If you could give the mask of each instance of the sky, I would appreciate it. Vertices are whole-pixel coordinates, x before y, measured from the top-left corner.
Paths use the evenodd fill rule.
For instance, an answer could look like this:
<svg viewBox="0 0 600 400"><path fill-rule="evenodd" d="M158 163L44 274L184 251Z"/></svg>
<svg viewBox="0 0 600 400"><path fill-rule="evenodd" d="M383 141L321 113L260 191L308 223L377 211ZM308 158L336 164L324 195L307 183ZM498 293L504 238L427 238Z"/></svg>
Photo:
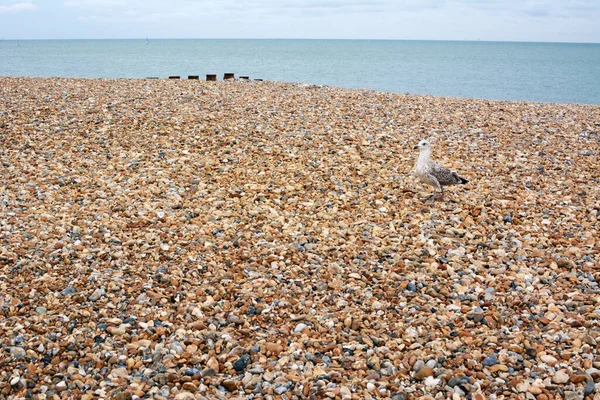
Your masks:
<svg viewBox="0 0 600 400"><path fill-rule="evenodd" d="M305 38L352 39L451 40L527 41L542 42L600 42L600 0L323 0L69 0L0 0L0 40L50 39L157 38Z"/></svg>

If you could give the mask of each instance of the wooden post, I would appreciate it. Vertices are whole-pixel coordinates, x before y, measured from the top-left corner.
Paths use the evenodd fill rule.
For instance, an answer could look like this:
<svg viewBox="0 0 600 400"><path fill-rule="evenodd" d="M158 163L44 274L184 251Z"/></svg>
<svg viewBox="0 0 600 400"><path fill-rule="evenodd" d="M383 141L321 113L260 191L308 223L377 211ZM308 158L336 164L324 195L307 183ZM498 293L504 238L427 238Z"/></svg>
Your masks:
<svg viewBox="0 0 600 400"><path fill-rule="evenodd" d="M255 79L255 81L263 81L263 79L262 78L259 78Z"/></svg>
<svg viewBox="0 0 600 400"><path fill-rule="evenodd" d="M243 80L249 80L249 77L247 76L240 76L240 79Z"/></svg>
<svg viewBox="0 0 600 400"><path fill-rule="evenodd" d="M215 81L217 80L216 75L217 74L207 74L206 77L206 81Z"/></svg>
<svg viewBox="0 0 600 400"><path fill-rule="evenodd" d="M234 79L234 73L225 73L223 79L226 80L230 79Z"/></svg>
<svg viewBox="0 0 600 400"><path fill-rule="evenodd" d="M145 79L158 79L158 77L148 77Z"/></svg>
<svg viewBox="0 0 600 400"><path fill-rule="evenodd" d="M169 79L180 79L180 76L169 76Z"/></svg>
<svg viewBox="0 0 600 400"><path fill-rule="evenodd" d="M198 80L199 78L199 76L197 75L190 75L189 74L188 79L193 80Z"/></svg>

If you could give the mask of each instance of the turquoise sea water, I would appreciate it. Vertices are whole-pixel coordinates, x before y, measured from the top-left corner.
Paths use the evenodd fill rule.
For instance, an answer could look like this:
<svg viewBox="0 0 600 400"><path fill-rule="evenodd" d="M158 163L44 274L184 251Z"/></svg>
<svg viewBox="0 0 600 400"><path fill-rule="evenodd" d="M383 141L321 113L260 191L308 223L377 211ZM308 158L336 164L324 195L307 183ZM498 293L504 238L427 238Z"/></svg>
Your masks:
<svg viewBox="0 0 600 400"><path fill-rule="evenodd" d="M300 82L383 91L471 98L600 104L600 44L433 41L351 40L274 40L150 39L149 46L144 38L136 40L56 40L0 41L0 76L136 78L199 75L204 79L206 74L213 73L221 80L224 72L232 72L239 76L289 82Z"/></svg>

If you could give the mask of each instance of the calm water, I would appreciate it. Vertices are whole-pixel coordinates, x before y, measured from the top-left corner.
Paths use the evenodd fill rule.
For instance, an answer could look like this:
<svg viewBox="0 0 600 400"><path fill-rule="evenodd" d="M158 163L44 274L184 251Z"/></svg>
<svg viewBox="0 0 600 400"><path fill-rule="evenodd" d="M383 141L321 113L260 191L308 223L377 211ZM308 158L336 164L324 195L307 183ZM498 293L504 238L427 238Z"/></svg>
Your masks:
<svg viewBox="0 0 600 400"><path fill-rule="evenodd" d="M290 82L304 82L354 88L365 88L383 91L475 98L600 104L600 44L423 41L346 40L151 40L147 46L145 39L135 40L80 40L0 41L0 76L121 77L133 78L199 75L203 78L208 73L215 73L221 80L224 72L233 72L238 76Z"/></svg>

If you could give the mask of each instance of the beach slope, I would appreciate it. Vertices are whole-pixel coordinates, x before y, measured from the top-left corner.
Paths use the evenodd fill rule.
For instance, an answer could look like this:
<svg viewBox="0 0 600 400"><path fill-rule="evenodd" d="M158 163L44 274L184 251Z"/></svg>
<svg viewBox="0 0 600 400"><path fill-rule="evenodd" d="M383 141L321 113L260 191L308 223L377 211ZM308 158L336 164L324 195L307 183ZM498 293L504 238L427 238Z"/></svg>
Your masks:
<svg viewBox="0 0 600 400"><path fill-rule="evenodd" d="M599 378L600 258L600 106L454 99L270 82L159 80L45 79L0 77L0 396L39 398L228 398L255 394L253 398L415 398L425 396L487 398L576 396L593 393ZM426 202L433 192L411 173L418 155L413 148L420 139L431 139L434 158L470 182L446 189L446 202Z"/></svg>

